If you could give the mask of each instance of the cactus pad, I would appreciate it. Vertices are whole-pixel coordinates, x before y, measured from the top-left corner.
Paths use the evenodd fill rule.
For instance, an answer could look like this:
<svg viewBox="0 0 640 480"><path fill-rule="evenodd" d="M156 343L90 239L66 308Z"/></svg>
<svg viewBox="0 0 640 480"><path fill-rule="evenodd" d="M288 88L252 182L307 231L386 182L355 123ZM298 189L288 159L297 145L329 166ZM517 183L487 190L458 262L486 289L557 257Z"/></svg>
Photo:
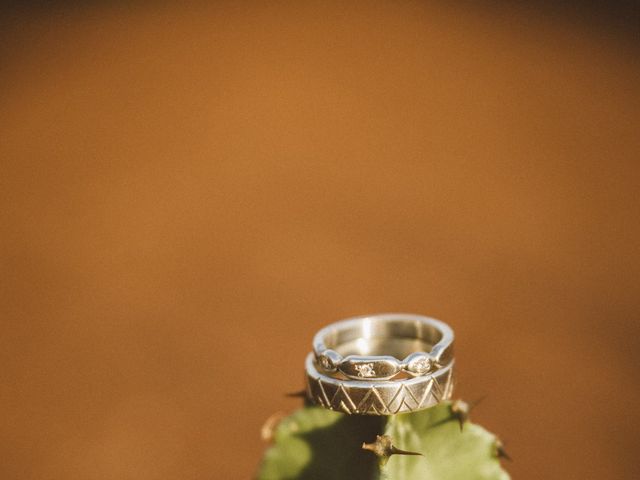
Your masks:
<svg viewBox="0 0 640 480"><path fill-rule="evenodd" d="M383 417L349 415L309 406L298 410L281 421L273 432L273 445L266 451L257 476L258 480L496 480L508 480L509 476L501 467L498 455L499 440L480 426L467 422L463 430L452 415L450 401L419 412Z"/></svg>

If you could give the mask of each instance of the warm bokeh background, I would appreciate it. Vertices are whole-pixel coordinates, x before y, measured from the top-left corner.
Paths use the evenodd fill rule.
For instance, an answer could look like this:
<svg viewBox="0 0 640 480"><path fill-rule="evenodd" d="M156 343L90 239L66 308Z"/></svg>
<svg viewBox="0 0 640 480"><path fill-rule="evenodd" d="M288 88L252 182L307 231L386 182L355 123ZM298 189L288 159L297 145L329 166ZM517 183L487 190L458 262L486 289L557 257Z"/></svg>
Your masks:
<svg viewBox="0 0 640 480"><path fill-rule="evenodd" d="M222 4L182 7L176 3L125 5L7 7L0 22L0 196L1 202L0 475L1 479L250 479L264 449L258 432L265 417L298 405L282 394L302 388L302 363L316 328L350 315L386 311L410 311L434 315L452 324L458 336L459 394L468 400L487 395L474 418L501 435L515 461L507 466L516 479L639 479L640 389L638 385L640 242L640 71L635 24L630 29L627 15L553 13L541 3L474 5L470 3L374 3Z"/></svg>

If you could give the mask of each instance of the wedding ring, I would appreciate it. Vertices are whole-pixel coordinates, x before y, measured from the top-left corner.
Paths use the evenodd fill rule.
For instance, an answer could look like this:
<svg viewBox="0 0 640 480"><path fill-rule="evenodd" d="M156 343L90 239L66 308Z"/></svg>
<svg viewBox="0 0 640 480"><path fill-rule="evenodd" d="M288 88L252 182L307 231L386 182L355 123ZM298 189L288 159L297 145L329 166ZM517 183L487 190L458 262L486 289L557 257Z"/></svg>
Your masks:
<svg viewBox="0 0 640 480"><path fill-rule="evenodd" d="M430 374L453 362L453 332L449 326L439 320L415 314L392 313L350 318L329 325L318 332L313 339L313 350L318 367L322 374L338 378L345 377L349 379L377 381L386 380L402 375L415 377Z"/></svg>
<svg viewBox="0 0 640 480"><path fill-rule="evenodd" d="M344 380L326 375L317 370L314 353L310 353L306 360L307 386L307 396L311 402L325 408L349 414L378 415L390 415L417 411L425 409L451 398L454 383L453 376L453 360L446 366L430 374L416 377L408 377L398 380L367 381L355 380Z"/></svg>
<svg viewBox="0 0 640 480"><path fill-rule="evenodd" d="M349 414L386 415L422 410L450 398L453 390L453 343L454 335L450 327L441 321L420 315L395 313L356 317L334 323L320 330L313 339L313 352L306 358L307 396L312 403Z"/></svg>

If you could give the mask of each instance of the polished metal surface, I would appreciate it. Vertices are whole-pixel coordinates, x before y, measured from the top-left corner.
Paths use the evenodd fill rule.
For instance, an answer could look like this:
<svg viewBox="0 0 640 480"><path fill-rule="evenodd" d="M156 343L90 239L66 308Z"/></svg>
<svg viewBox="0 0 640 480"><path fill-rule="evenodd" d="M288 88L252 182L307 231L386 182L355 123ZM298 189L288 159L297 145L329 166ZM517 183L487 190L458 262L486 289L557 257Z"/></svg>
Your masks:
<svg viewBox="0 0 640 480"><path fill-rule="evenodd" d="M316 334L313 341L313 349L318 368L325 374L338 379L342 376L357 380L384 381L400 376L422 376L435 372L453 362L453 332L449 326L438 320L420 315L399 313L390 313L350 318L328 325Z"/></svg>
<svg viewBox="0 0 640 480"><path fill-rule="evenodd" d="M453 330L443 322L428 317L412 314L392 313L351 318L328 325L316 334L313 341L313 351L306 358L307 395L311 402L329 409L351 414L386 415L422 410L450 398L453 390Z"/></svg>
<svg viewBox="0 0 640 480"><path fill-rule="evenodd" d="M372 381L341 379L321 373L316 367L315 355L311 352L306 358L307 388L307 395L312 402L325 408L351 414L378 415L390 415L421 410L432 406L451 397L453 386L453 360L444 367L432 373L425 375L394 380L378 380Z"/></svg>

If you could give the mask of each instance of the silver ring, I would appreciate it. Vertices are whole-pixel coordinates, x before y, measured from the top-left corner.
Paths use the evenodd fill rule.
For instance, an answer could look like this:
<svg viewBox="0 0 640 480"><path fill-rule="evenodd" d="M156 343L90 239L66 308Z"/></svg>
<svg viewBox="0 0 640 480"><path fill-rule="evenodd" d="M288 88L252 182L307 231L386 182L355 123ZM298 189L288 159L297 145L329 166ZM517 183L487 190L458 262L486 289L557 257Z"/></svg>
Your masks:
<svg viewBox="0 0 640 480"><path fill-rule="evenodd" d="M350 379L379 381L391 379L397 376L421 376L433 373L452 363L454 334L450 327L441 321L428 317L413 314L391 313L356 317L333 323L322 329L314 336L313 349L317 365L324 374L338 378L342 375Z"/></svg>
<svg viewBox="0 0 640 480"><path fill-rule="evenodd" d="M307 395L311 402L328 409L340 411L349 414L380 415L390 415L416 411L428 408L450 398L453 390L453 360L446 366L428 375L409 377L399 380L376 381L344 380L323 374L316 369L314 353L310 353L306 360L307 386Z"/></svg>

